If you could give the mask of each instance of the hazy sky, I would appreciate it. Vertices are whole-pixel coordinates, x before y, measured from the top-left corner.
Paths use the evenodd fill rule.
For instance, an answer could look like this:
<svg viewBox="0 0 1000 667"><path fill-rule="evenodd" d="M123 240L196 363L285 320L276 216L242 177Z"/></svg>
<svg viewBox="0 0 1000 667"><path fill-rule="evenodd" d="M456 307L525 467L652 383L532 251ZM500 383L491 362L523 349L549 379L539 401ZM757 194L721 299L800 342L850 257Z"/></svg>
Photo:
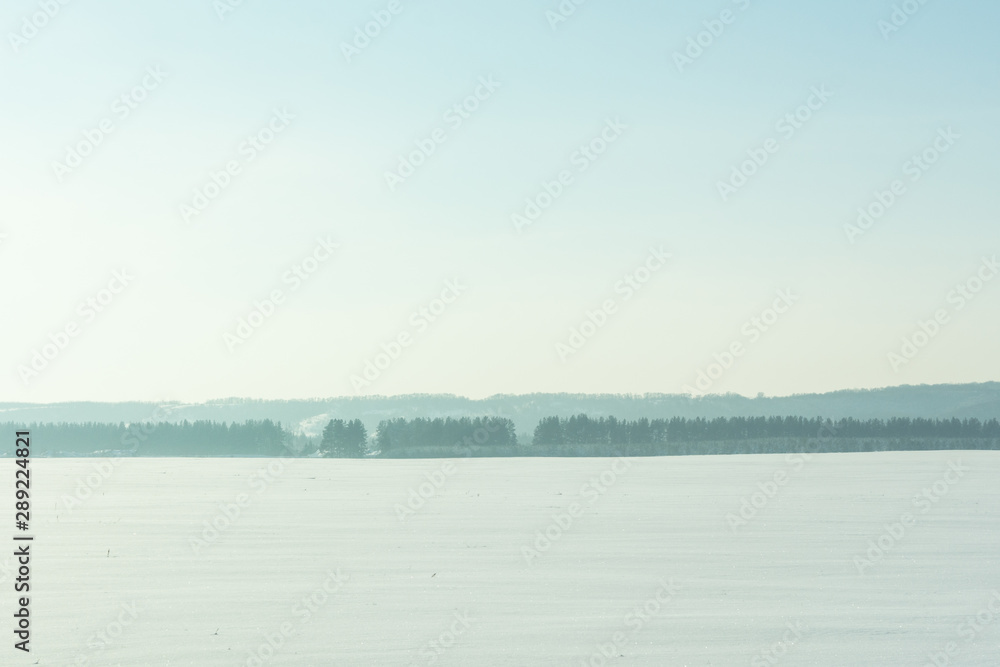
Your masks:
<svg viewBox="0 0 1000 667"><path fill-rule="evenodd" d="M904 384L997 380L1000 282L996 274L1000 89L999 5L987 0L905 3L912 17L886 0L661 2L588 0L564 18L557 2L280 2L191 0L151 3L99 0L8 1L0 10L3 151L0 156L1 401L201 399L230 396L285 398L367 393L447 392L473 396L542 391L791 393ZM885 214L857 226L858 208Z"/></svg>

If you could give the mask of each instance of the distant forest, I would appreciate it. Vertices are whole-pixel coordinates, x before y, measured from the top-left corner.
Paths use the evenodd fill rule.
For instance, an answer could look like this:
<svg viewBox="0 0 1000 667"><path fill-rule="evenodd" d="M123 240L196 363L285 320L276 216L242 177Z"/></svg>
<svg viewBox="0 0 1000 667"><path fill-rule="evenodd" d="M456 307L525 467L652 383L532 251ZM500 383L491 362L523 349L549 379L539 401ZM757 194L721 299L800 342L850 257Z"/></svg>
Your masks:
<svg viewBox="0 0 1000 667"><path fill-rule="evenodd" d="M225 398L195 403L172 401L146 402L71 402L44 404L0 402L0 421L23 423L74 423L95 422L111 424L170 421L242 423L248 420L272 420L295 432L318 439L331 419L361 420L369 434L375 434L381 420L427 418L473 418L488 415L507 417L514 422L519 441L529 445L535 428L542 419L555 415L613 416L626 420L650 419L782 416L791 415L833 419L950 418L988 420L1000 417L1000 381L975 384L898 386L878 389L860 389L779 397L769 396L746 397L733 394L696 396L674 394L551 394L497 395L479 399L443 394L422 394L387 396L349 396L287 400Z"/></svg>
<svg viewBox="0 0 1000 667"><path fill-rule="evenodd" d="M514 422L502 417L383 419L371 436L360 419L330 419L319 438L294 433L268 419L229 424L216 421L116 423L6 423L3 430L10 435L0 447L3 456L12 456L15 430L31 430L33 456L286 456L411 458L481 456L578 456L715 454L966 449L1000 449L1000 424L999 420L902 418L857 420L792 417L744 417L644 419L620 420L614 417L594 418L579 414L568 418L546 417L536 425L531 442L518 442Z"/></svg>
<svg viewBox="0 0 1000 667"><path fill-rule="evenodd" d="M612 417L595 419L581 415L563 419L551 417L542 420L535 429L533 445L606 443L611 444L654 444L658 443L724 440L728 441L767 438L807 438L816 436L825 426L839 438L1000 438L1000 423L995 419L983 422L977 419L950 420L897 418L887 420L871 419L867 420L845 419L834 422L820 418L784 417L723 417L712 419L688 419L682 418L624 421Z"/></svg>

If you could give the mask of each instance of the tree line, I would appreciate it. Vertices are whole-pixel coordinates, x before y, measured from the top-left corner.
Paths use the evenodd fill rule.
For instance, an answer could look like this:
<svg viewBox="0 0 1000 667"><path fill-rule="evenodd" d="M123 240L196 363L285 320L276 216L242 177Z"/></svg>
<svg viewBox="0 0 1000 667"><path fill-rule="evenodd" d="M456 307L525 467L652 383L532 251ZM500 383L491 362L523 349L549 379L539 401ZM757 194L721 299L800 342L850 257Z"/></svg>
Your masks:
<svg viewBox="0 0 1000 667"><path fill-rule="evenodd" d="M371 436L360 419L330 419L318 438L295 433L270 420L250 420L240 423L205 421L118 423L4 423L6 433L29 428L35 455L75 456L306 456L358 458L364 457L557 456L669 455L755 453L804 451L821 452L951 449L1000 449L1000 424L999 420L906 418L856 420L795 417L744 417L645 419L624 420L613 417L590 417L583 415L544 418L537 424L530 442L519 442L513 421L503 417L383 419ZM13 437L0 441L0 455L12 456Z"/></svg>
<svg viewBox="0 0 1000 667"><path fill-rule="evenodd" d="M533 445L602 444L617 445L704 441L731 441L782 438L807 438L815 436L824 427L829 429L833 438L1000 438L1000 422L994 419L983 422L978 419L947 419L903 418L858 420L850 418L833 421L828 419L796 417L751 417L687 418L620 420L613 417L591 418L584 414L567 418L551 417L542 419L534 431Z"/></svg>
<svg viewBox="0 0 1000 667"><path fill-rule="evenodd" d="M509 419L497 417L454 418L432 419L417 418L410 420L402 418L381 421L378 425L373 445L381 456L404 455L409 452L437 455L465 456L483 449L492 450L510 450L518 446L514 423Z"/></svg>

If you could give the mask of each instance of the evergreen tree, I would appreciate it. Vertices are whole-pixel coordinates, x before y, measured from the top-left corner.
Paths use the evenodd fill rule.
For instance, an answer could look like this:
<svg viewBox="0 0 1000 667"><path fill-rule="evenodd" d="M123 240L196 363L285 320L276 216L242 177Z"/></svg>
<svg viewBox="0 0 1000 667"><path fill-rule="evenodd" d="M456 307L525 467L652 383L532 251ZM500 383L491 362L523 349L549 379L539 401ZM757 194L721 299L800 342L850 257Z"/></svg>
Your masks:
<svg viewBox="0 0 1000 667"><path fill-rule="evenodd" d="M357 458L364 457L367 453L367 443L368 437L367 432L363 424L358 418L347 423L344 428L342 450L345 456Z"/></svg>
<svg viewBox="0 0 1000 667"><path fill-rule="evenodd" d="M336 419L330 421L324 429L320 449L321 455L325 457L335 457L358 458L364 457L367 453L367 432L362 422L358 419L347 422L341 419Z"/></svg>

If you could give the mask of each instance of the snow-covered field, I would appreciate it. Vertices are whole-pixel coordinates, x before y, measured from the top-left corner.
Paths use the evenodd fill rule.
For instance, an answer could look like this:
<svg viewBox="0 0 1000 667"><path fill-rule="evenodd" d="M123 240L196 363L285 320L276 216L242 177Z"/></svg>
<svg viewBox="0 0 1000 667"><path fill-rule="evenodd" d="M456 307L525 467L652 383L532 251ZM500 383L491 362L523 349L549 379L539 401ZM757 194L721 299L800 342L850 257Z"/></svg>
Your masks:
<svg viewBox="0 0 1000 667"><path fill-rule="evenodd" d="M504 459L392 461L221 459L33 460L32 654L13 651L12 547L0 555L0 611L7 620L0 664L53 666L428 665L714 665L1000 665L1000 455L989 451L791 456L779 455L614 459ZM0 506L13 505L13 463L7 459L0 487Z"/></svg>

